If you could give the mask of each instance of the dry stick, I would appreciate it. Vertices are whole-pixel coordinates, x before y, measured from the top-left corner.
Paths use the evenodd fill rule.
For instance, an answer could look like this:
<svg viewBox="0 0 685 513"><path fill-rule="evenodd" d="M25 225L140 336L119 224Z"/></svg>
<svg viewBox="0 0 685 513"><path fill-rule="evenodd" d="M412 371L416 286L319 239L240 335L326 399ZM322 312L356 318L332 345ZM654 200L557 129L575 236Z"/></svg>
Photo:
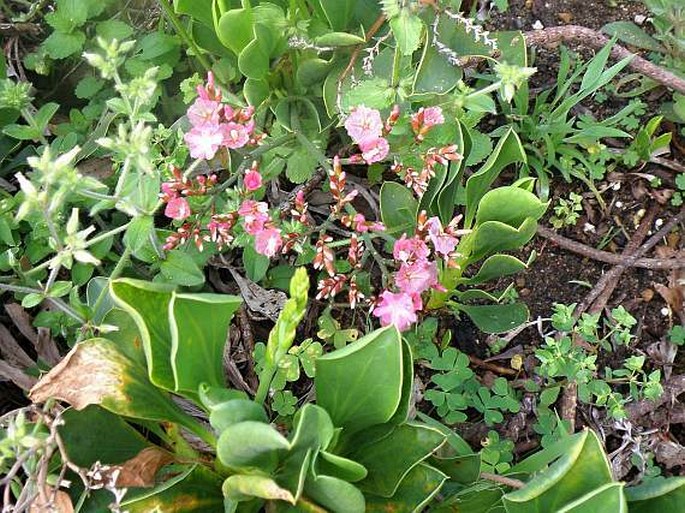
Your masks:
<svg viewBox="0 0 685 513"><path fill-rule="evenodd" d="M624 249L623 254L626 260L619 264L603 275L583 301L578 307L574 313L577 319L587 308L593 314L602 311L616 287L620 277L627 268L626 262L636 253L647 236L649 230L658 212L659 208L656 204L651 207L643 218L639 226Z"/></svg>
<svg viewBox="0 0 685 513"><path fill-rule="evenodd" d="M485 472L481 472L480 477L483 479L507 486L512 488L519 489L524 487L525 483L520 480L494 474Z"/></svg>
<svg viewBox="0 0 685 513"><path fill-rule="evenodd" d="M616 265L624 263L627 263L623 256L596 249L579 242L569 239L558 234L552 230L543 226L539 226L537 230L537 234L542 237L548 239L560 247L589 258L598 261ZM654 270L668 270L685 267L685 264L682 259L674 258L659 259L657 258L638 258L630 263L627 267L636 267Z"/></svg>
<svg viewBox="0 0 685 513"><path fill-rule="evenodd" d="M676 225L685 220L685 208L683 208L680 213L662 226L662 228L653 235L641 246L633 253L626 257L625 261L618 264L616 268L620 268L621 273L627 268L631 266L646 253L660 242ZM583 303L587 303L586 307L590 305L602 291L596 286ZM600 282L604 281L608 282L612 277L610 276L614 270L613 269L603 277ZM681 258L679 267L685 267L685 260ZM580 315L578 308L574 314ZM597 290L594 297L590 295Z"/></svg>
<svg viewBox="0 0 685 513"><path fill-rule="evenodd" d="M483 360L479 358L469 354L469 359L471 363L478 367L485 369L498 374L510 376L514 376L519 375L517 371L513 369L500 366Z"/></svg>
<svg viewBox="0 0 685 513"><path fill-rule="evenodd" d="M610 43L610 39L595 30L580 26L571 25L549 27L542 30L526 32L524 35L527 43L534 46L545 46L561 42L572 42L598 50ZM612 57L619 60L628 57L633 57L628 66L657 82L680 93L685 94L685 80L668 71L633 53L618 44L614 44L611 51Z"/></svg>

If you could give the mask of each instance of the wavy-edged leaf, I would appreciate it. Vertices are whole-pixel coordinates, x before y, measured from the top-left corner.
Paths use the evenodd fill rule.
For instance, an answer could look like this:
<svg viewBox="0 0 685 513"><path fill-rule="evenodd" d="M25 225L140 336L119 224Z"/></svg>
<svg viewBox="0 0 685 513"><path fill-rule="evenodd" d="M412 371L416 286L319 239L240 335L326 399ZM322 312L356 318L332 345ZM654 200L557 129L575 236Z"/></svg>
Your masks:
<svg viewBox="0 0 685 513"><path fill-rule="evenodd" d="M319 357L316 362L316 371L315 384L318 404L328 412L335 426L342 427L351 432L359 431L375 424L381 424L389 420L397 410L402 396L403 374L403 354L401 337L396 328L391 326L372 332L346 347Z"/></svg>
<svg viewBox="0 0 685 513"><path fill-rule="evenodd" d="M399 487L401 482L414 467L434 453L445 441L446 437L439 431L434 428L420 424L408 423L396 427L390 435L375 443L357 451L353 449L347 456L365 466L368 471L368 476L358 484L362 490L384 497L391 497Z"/></svg>
<svg viewBox="0 0 685 513"><path fill-rule="evenodd" d="M625 492L629 505L629 511L632 513L650 513L654 511L661 513L679 513L682 509L682 505L685 504L685 477L674 477L663 479L655 479L637 486L625 488Z"/></svg>
<svg viewBox="0 0 685 513"><path fill-rule="evenodd" d="M508 513L547 513L551 511L558 511L576 500L602 486L613 482L611 470L601 443L593 431L584 430L579 438L579 443L573 445L554 463L546 469L533 477L523 488L509 493L504 496L503 500Z"/></svg>
<svg viewBox="0 0 685 513"><path fill-rule="evenodd" d="M447 475L432 466L421 463L412 468L403 480L393 496L388 498L367 494L367 513L384 513L390 511L394 513L413 513L423 511L423 509L439 491L444 482L448 479Z"/></svg>

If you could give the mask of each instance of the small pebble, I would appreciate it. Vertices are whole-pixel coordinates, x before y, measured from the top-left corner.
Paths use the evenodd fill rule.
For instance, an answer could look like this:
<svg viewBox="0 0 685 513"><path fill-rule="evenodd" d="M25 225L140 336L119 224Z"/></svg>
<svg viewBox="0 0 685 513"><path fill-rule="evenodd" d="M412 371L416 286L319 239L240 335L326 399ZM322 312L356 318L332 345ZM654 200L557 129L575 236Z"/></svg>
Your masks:
<svg viewBox="0 0 685 513"><path fill-rule="evenodd" d="M621 182L615 182L611 184L611 186L612 190L617 191L621 189Z"/></svg>
<svg viewBox="0 0 685 513"><path fill-rule="evenodd" d="M616 200L615 205L618 208L622 208L623 206L623 202L621 201L617 201Z"/></svg>
<svg viewBox="0 0 685 513"><path fill-rule="evenodd" d="M544 26L540 20L537 20L533 23L532 28L535 30L540 30L544 29Z"/></svg>
<svg viewBox="0 0 685 513"><path fill-rule="evenodd" d="M647 18L646 16L641 14L637 14L634 18L634 22L638 25L643 25Z"/></svg>
<svg viewBox="0 0 685 513"><path fill-rule="evenodd" d="M669 316L670 312L670 309L667 307L663 307L660 311L661 315L665 317Z"/></svg>
<svg viewBox="0 0 685 513"><path fill-rule="evenodd" d="M573 17L572 13L568 12L559 12L557 15L560 20L565 23L571 23Z"/></svg>
<svg viewBox="0 0 685 513"><path fill-rule="evenodd" d="M586 233L596 233L596 228L593 224L586 222L583 227L583 231Z"/></svg>
<svg viewBox="0 0 685 513"><path fill-rule="evenodd" d="M643 301L648 302L652 300L654 296L654 290L653 290L649 288L645 288L641 293L641 297Z"/></svg>
<svg viewBox="0 0 685 513"><path fill-rule="evenodd" d="M654 224L657 229L661 227L664 223L664 220L660 218L657 218Z"/></svg>

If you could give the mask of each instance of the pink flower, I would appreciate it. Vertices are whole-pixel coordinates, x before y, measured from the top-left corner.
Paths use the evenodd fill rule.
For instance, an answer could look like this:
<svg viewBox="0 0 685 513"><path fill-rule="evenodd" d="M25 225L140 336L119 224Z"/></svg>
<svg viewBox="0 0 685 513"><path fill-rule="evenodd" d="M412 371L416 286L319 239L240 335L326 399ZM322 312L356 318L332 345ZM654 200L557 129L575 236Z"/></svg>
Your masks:
<svg viewBox="0 0 685 513"><path fill-rule="evenodd" d="M262 177L260 173L253 169L245 173L243 181L244 185L247 190L251 192L259 189L262 185Z"/></svg>
<svg viewBox="0 0 685 513"><path fill-rule="evenodd" d="M367 221L363 214L358 213L354 215L354 216L352 221L354 225L354 230L360 233L364 233L370 231L384 231L385 227L383 223L376 221Z"/></svg>
<svg viewBox="0 0 685 513"><path fill-rule="evenodd" d="M219 102L212 100L200 98L197 98L193 104L188 110L187 115L189 120L193 126L198 126L206 123L215 124L219 123L222 106Z"/></svg>
<svg viewBox="0 0 685 513"><path fill-rule="evenodd" d="M189 132L185 134L184 139L190 150L190 153L193 158L210 160L214 157L217 151L224 141L224 136L220 125L206 123L192 128Z"/></svg>
<svg viewBox="0 0 685 513"><path fill-rule="evenodd" d="M167 204L164 214L168 217L172 219L179 220L183 220L189 217L192 212L187 200L182 197L177 197L170 200Z"/></svg>
<svg viewBox="0 0 685 513"><path fill-rule="evenodd" d="M429 254L429 249L424 241L417 237L407 238L405 233L401 238L396 241L393 248L393 255L396 260L407 263L419 260L423 260L427 258Z"/></svg>
<svg viewBox="0 0 685 513"><path fill-rule="evenodd" d="M367 164L370 164L381 161L389 154L389 145L387 140L383 137L379 137L374 139L369 139L359 142L359 146L362 152L362 157Z"/></svg>
<svg viewBox="0 0 685 513"><path fill-rule="evenodd" d="M279 230L275 228L267 228L258 232L255 237L255 250L259 253L268 257L272 257L277 254L283 243L283 241Z"/></svg>
<svg viewBox="0 0 685 513"><path fill-rule="evenodd" d="M404 331L412 324L417 321L416 311L414 301L410 295L403 292L395 293L386 290L380 295L380 299L373 311L373 315L379 318L383 326L393 325L400 331Z"/></svg>
<svg viewBox="0 0 685 513"><path fill-rule="evenodd" d="M436 125L443 124L445 121L442 111L441 107L430 107L423 109L423 124L424 128L429 128Z"/></svg>
<svg viewBox="0 0 685 513"><path fill-rule="evenodd" d="M224 136L223 144L229 148L234 149L240 148L246 145L249 141L249 131L244 125L234 122L230 122L222 125Z"/></svg>
<svg viewBox="0 0 685 513"><path fill-rule="evenodd" d="M438 273L436 263L424 260L420 260L410 264L404 262L395 276L395 282L398 288L403 292L410 295L418 294L419 295L425 291L438 284Z"/></svg>
<svg viewBox="0 0 685 513"><path fill-rule="evenodd" d="M238 214L242 217L244 226L246 232L252 235L256 235L263 230L266 222L269 221L268 206L265 202L259 202L252 200L243 201L238 210Z"/></svg>
<svg viewBox="0 0 685 513"><path fill-rule="evenodd" d="M383 124L379 111L375 109L371 109L361 105L352 109L350 114L345 121L344 125L349 135L355 143L360 144L365 141L379 138L382 134Z"/></svg>
<svg viewBox="0 0 685 513"><path fill-rule="evenodd" d="M442 225L438 217L431 217L426 223L430 237L436 252L437 253L443 256L448 256L455 251L458 241L457 237L455 237L443 231Z"/></svg>

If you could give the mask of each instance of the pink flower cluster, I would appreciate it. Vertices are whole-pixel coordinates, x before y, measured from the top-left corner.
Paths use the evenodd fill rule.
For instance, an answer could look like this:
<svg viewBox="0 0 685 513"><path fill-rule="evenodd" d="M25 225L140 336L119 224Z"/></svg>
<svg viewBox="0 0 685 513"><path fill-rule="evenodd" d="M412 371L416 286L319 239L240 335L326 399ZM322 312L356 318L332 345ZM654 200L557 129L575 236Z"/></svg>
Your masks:
<svg viewBox="0 0 685 513"><path fill-rule="evenodd" d="M192 127L190 131L184 135L184 139L190 150L192 158L211 160L219 149L223 147L230 149L241 148L253 141L254 123L253 117L254 107L233 110L229 105L221 103L221 93L215 86L213 74L209 72L207 86L198 86L197 90L199 96L189 109L187 115Z"/></svg>
<svg viewBox="0 0 685 513"><path fill-rule="evenodd" d="M389 152L389 143L383 136L385 128L378 110L365 107L363 104L352 109L350 114L345 121L344 125L349 135L355 143L359 146L363 160L368 164L379 162L386 158Z"/></svg>
<svg viewBox="0 0 685 513"><path fill-rule="evenodd" d="M268 205L264 202L258 202L254 200L248 199L242 202L238 210L238 215L241 217L245 231L249 234L255 236L255 250L259 253L270 258L276 255L283 245L283 240L280 229L276 228L268 212Z"/></svg>
<svg viewBox="0 0 685 513"><path fill-rule="evenodd" d="M216 184L218 178L213 174L208 176L200 175L193 180L184 178L179 168L173 168L172 173L175 180L162 183L160 197L166 206L164 214L168 217L175 220L184 220L192 214L192 210L186 197L195 195L197 196L206 194L208 190Z"/></svg>
<svg viewBox="0 0 685 513"><path fill-rule="evenodd" d="M417 141L422 141L429 130L433 127L444 123L445 119L441 108L436 106L437 107L420 108L411 118L411 125L416 137Z"/></svg>
<svg viewBox="0 0 685 513"><path fill-rule="evenodd" d="M394 275L395 292L384 290L377 299L372 313L379 318L383 326L394 325L401 331L408 329L418 318L417 314L423 307L422 294L431 289L445 291L438 279L438 266L437 259L443 260L447 266L454 265L459 235L463 233L455 228L461 217L456 218L444 229L438 217L427 219L423 211L419 217L419 224L415 236L409 237L405 234L395 242L393 249L393 257L399 264L399 268Z"/></svg>

